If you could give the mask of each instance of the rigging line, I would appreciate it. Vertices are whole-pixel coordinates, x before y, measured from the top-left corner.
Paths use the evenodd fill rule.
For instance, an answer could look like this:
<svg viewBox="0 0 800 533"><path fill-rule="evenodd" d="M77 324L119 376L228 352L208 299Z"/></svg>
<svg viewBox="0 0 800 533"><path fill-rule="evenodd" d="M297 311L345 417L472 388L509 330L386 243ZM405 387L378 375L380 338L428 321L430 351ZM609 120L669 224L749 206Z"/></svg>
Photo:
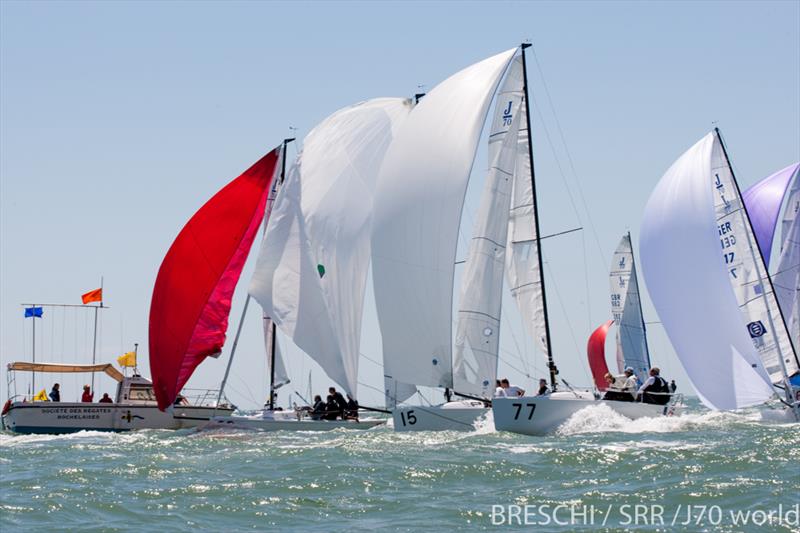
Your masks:
<svg viewBox="0 0 800 533"><path fill-rule="evenodd" d="M359 355L369 361L379 366L382 366L383 364L373 359L366 355L362 352L359 351Z"/></svg>
<svg viewBox="0 0 800 533"><path fill-rule="evenodd" d="M608 271L608 265L597 232L585 199L577 172L575 168L574 162L565 139L565 137L552 100L549 89L547 84L534 46L530 46L535 61L550 108L552 114L563 145L565 153L577 185L578 193L591 226L594 237L601 257Z"/></svg>
<svg viewBox="0 0 800 533"><path fill-rule="evenodd" d="M554 288L558 302L562 310L567 327L576 349L576 354L580 354L582 350L580 348L578 343L566 308L560 294L555 278L551 272L550 277L550 283ZM591 376L589 376L585 363L577 365L582 369L585 378L587 378L588 382L592 382Z"/></svg>

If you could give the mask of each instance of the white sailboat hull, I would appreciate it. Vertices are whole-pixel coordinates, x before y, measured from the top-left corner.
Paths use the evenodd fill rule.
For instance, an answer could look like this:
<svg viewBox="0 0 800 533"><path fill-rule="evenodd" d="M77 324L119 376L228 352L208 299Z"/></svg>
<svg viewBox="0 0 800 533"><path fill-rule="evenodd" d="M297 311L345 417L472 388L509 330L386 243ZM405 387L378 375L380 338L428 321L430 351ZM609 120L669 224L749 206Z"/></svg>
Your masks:
<svg viewBox="0 0 800 533"><path fill-rule="evenodd" d="M455 401L440 405L427 407L421 406L406 406L395 408L392 412L395 432L421 431L473 431L477 422L488 414L490 409L481 402L472 400L466 401Z"/></svg>
<svg viewBox="0 0 800 533"><path fill-rule="evenodd" d="M675 408L670 405L658 405L634 402L607 401L584 397L577 397L571 393L554 393L553 395L540 397L494 398L492 408L495 427L498 431L505 431L534 436L542 436L552 433L574 414L587 407L602 404L606 405L616 412L632 420L648 417L657 417L675 413Z"/></svg>
<svg viewBox="0 0 800 533"><path fill-rule="evenodd" d="M385 423L386 419L338 420L314 420L305 416L300 416L294 411L266 411L261 414L253 416L242 416L214 417L200 428L204 430L225 429L263 431L327 431L338 429L366 430Z"/></svg>
<svg viewBox="0 0 800 533"><path fill-rule="evenodd" d="M146 429L168 429L173 430L191 428L208 422L214 414L221 418L234 412L232 408L217 408L206 406L175 406L171 413L159 411L156 405L101 403L33 402L15 402L10 405L6 413L2 415L3 428L13 432L27 434L62 434L83 431L112 431L116 432Z"/></svg>

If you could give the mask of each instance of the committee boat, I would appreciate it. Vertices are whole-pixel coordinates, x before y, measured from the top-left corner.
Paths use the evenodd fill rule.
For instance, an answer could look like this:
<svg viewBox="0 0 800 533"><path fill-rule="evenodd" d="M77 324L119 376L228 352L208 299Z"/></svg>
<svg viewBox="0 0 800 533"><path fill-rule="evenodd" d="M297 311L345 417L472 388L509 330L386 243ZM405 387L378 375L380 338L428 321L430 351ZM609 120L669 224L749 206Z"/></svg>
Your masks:
<svg viewBox="0 0 800 533"><path fill-rule="evenodd" d="M111 431L118 432L145 429L178 429L193 428L206 423L215 415L231 415L233 407L226 405L216 405L217 390L195 391L186 390L170 408L164 411L159 410L151 381L137 374L125 376L111 364L81 364L14 362L8 365L9 379L9 398L2 410L2 428L16 433L31 434L63 434L81 431ZM19 395L15 393L15 372L66 373L84 373L103 372L118 383L116 393L112 403L47 401L46 397Z"/></svg>

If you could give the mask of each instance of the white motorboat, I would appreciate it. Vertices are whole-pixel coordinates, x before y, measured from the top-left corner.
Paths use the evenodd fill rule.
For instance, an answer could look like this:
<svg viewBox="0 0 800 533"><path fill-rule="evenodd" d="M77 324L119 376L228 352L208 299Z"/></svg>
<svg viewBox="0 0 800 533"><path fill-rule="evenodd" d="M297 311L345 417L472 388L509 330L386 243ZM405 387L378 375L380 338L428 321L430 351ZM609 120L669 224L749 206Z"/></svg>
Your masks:
<svg viewBox="0 0 800 533"><path fill-rule="evenodd" d="M118 382L117 391L113 403L101 403L37 401L23 395L11 394L15 381L13 377L9 378L9 399L2 410L2 428L13 432L28 434L61 434L82 431L126 431L144 429L179 429L192 428L208 422L213 416L220 420L233 413L233 407L228 405L213 406L218 396L216 391L203 391L197 399L190 398L191 391L184 391L180 401L165 411L159 411L151 381L137 374L129 377L124 376L110 364L89 365L45 363L15 362L8 365L9 374L18 371L52 373L103 372Z"/></svg>

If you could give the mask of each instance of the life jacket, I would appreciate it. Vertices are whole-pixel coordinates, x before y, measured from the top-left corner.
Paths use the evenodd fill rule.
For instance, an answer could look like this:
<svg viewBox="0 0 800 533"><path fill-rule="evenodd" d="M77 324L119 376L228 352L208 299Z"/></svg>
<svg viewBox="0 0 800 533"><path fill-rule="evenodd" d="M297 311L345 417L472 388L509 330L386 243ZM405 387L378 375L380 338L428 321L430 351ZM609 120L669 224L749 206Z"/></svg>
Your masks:
<svg viewBox="0 0 800 533"><path fill-rule="evenodd" d="M669 393L671 392L668 383L664 379L659 376L654 376L654 383L645 388L643 392L645 393L644 398L645 403L665 404L669 402L670 397ZM658 394L648 395L647 393L662 393Z"/></svg>

